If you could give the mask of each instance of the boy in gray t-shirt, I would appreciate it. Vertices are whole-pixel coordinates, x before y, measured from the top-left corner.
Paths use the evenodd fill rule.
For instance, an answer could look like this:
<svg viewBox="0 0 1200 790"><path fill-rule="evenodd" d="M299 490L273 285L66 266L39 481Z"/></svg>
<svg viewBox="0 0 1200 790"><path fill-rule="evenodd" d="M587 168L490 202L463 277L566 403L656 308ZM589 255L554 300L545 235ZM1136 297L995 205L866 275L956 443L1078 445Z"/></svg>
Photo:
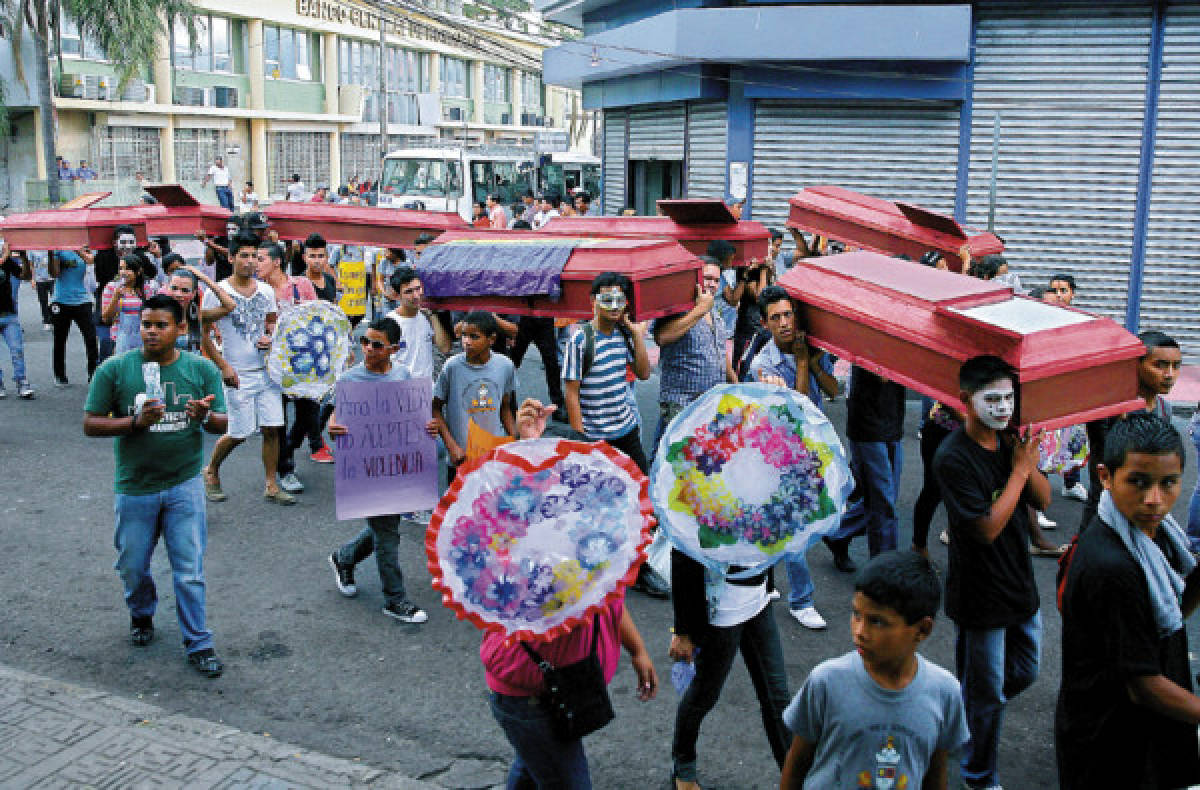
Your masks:
<svg viewBox="0 0 1200 790"><path fill-rule="evenodd" d="M951 753L958 751L969 738L958 682L951 673L916 654L917 646L932 632L934 616L940 604L941 584L931 562L915 552L887 552L872 559L857 576L852 609L852 634L857 651L818 664L782 716L794 736L783 770L781 788L947 788Z"/></svg>
<svg viewBox="0 0 1200 790"><path fill-rule="evenodd" d="M471 420L480 428L496 436L515 436L516 377L514 364L506 357L492 352L491 347L499 330L494 315L484 311L473 311L465 316L460 323L463 352L449 359L438 376L433 390L433 414L452 464L455 468L465 460L468 446L468 425Z"/></svg>

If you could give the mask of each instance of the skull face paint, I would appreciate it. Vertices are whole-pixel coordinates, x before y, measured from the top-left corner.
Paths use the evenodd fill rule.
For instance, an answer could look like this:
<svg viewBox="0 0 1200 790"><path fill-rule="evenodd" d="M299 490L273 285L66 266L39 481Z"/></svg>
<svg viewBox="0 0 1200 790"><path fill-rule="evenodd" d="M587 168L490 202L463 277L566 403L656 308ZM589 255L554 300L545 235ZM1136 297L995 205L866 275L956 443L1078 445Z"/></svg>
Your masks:
<svg viewBox="0 0 1200 790"><path fill-rule="evenodd" d="M970 402L976 414L984 425L993 430L1001 430L1008 426L1015 409L1015 393L1012 381L1006 378L1002 378L988 384L971 396Z"/></svg>
<svg viewBox="0 0 1200 790"><path fill-rule="evenodd" d="M130 233L122 232L117 235L115 239L116 252L120 255L131 253L136 249L137 244L135 235Z"/></svg>

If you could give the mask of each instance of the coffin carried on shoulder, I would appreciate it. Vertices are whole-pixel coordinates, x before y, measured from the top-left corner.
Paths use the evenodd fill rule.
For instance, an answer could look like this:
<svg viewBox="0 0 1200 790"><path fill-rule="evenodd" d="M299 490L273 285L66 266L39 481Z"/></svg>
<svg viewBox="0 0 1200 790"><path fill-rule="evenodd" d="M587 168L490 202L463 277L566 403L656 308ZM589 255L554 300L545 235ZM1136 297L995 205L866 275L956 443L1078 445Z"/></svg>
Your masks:
<svg viewBox="0 0 1200 790"><path fill-rule="evenodd" d="M986 353L1001 357L1019 371L1018 416L1021 424L1033 423L1051 429L1130 411L1144 405L1137 395L1137 359L1145 353L1140 340L1110 319L1013 294L1010 288L870 252L862 251L805 260L782 276L779 282L794 298L805 304L809 337L813 344L907 387L951 404L959 402L957 376L962 361Z"/></svg>
<svg viewBox="0 0 1200 790"><path fill-rule="evenodd" d="M209 237L224 237L227 221L232 215L230 211L220 206L203 204L179 184L146 186L144 190L156 199L158 203L138 207L144 218L147 234L152 237L162 236L190 236L201 230Z"/></svg>
<svg viewBox="0 0 1200 790"><path fill-rule="evenodd" d="M142 206L98 207L94 204L109 196L110 192L98 192L78 197L63 207L12 214L0 221L0 232L11 250L75 250L86 246L93 250L111 249L114 245L113 232L118 225L130 225L134 230L138 245L144 245L148 239L145 217Z"/></svg>
<svg viewBox="0 0 1200 790"><path fill-rule="evenodd" d="M657 203L666 216L646 217L557 217L548 221L538 233L584 237L648 238L674 240L696 256L705 255L710 242L719 239L729 241L735 248L734 265L743 266L753 259L764 259L768 253L770 234L766 226L757 222L736 220L720 200L662 200Z"/></svg>
<svg viewBox="0 0 1200 790"><path fill-rule="evenodd" d="M602 272L617 272L632 280L633 292L629 313L636 322L689 310L693 305L702 262L674 241L648 239L553 237L522 231L468 231L446 233L423 252L418 269L429 305L438 309L463 310L481 309L508 314L587 319L593 315L590 297L591 282Z"/></svg>
<svg viewBox="0 0 1200 790"><path fill-rule="evenodd" d="M271 226L284 240L302 240L312 233L320 234L329 243L367 246L411 248L421 234L427 233L437 236L449 230L464 230L471 227L456 213L302 202L277 202L264 209Z"/></svg>
<svg viewBox="0 0 1200 790"><path fill-rule="evenodd" d="M952 218L906 203L889 201L855 192L841 187L824 185L805 188L791 199L787 227L807 231L854 247L894 256L905 255L916 262L928 251L940 251L952 271L965 271L971 259L1004 252L1003 242L995 235L987 232L970 235Z"/></svg>

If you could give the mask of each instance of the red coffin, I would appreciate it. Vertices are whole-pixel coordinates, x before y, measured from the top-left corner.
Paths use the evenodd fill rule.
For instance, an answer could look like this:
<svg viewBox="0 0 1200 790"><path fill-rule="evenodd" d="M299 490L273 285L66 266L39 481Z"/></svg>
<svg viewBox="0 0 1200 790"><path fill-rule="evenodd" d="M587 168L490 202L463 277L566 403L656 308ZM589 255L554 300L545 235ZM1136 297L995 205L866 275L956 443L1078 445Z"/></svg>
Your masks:
<svg viewBox="0 0 1200 790"><path fill-rule="evenodd" d="M145 187L145 191L152 195L159 203L138 207L145 219L146 230L149 236L189 236L202 229L209 236L224 237L226 224L232 213L222 207L202 204L180 185L171 184Z"/></svg>
<svg viewBox="0 0 1200 790"><path fill-rule="evenodd" d="M562 296L557 302L545 297L456 297L427 300L432 308L453 310L481 309L502 313L587 320L593 316L590 295L591 282L599 273L610 272L624 274L632 281L634 294L629 310L634 321L643 321L689 310L693 305L702 266L699 259L675 242L661 239L578 239L587 246L576 247L568 259L562 274ZM434 244L468 242L483 247L489 243L504 244L503 238L529 240L537 236L527 231L470 231L445 233Z"/></svg>
<svg viewBox="0 0 1200 790"><path fill-rule="evenodd" d="M1136 337L1109 319L1012 294L1008 287L864 251L806 260L781 277L780 284L805 305L810 337L815 345L910 388L951 404L958 402L957 373L962 361L980 354L998 355L1020 371L1019 420L1053 429L1138 408L1136 364L1144 349Z"/></svg>
<svg viewBox="0 0 1200 790"><path fill-rule="evenodd" d="M283 239L303 239L312 233L318 233L330 243L374 246L379 247L411 247L420 234L429 233L435 236L451 230L464 230L470 227L457 213L327 204L306 202L277 202L264 210L272 226Z"/></svg>
<svg viewBox="0 0 1200 790"><path fill-rule="evenodd" d="M932 249L943 254L951 270L962 271L972 259L1003 252L1004 244L992 232L969 235L954 219L905 203L895 203L835 186L816 186L806 188L789 200L790 210L786 226L811 232L856 247L893 256L904 254L915 261Z"/></svg>
<svg viewBox="0 0 1200 790"><path fill-rule="evenodd" d="M126 224L133 227L139 246L147 242L147 231L142 207L98 207L49 209L10 215L0 221L0 229L11 250L75 250L86 246L93 250L109 249L113 247L113 231L118 225ZM97 193L88 197L98 200L106 197L108 193Z"/></svg>
<svg viewBox="0 0 1200 790"><path fill-rule="evenodd" d="M764 259L768 253L770 235L766 226L754 221L736 221L719 200L662 200L657 203L667 216L647 217L558 217L552 219L537 232L584 237L646 238L670 239L679 243L696 256L705 255L710 242L719 239L731 242L735 248L734 265L744 266L752 259Z"/></svg>

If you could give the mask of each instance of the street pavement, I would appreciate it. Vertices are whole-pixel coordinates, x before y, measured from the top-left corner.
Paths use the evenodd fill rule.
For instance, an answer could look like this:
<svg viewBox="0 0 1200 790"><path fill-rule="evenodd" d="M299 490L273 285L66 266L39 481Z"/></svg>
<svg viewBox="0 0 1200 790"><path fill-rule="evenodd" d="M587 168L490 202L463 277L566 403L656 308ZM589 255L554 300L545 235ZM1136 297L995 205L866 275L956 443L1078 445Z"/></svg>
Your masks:
<svg viewBox="0 0 1200 790"><path fill-rule="evenodd" d="M182 756L130 760L129 777L175 783L188 764L216 767L244 761L224 782L249 786L301 786L307 780L288 771L310 763L330 772L329 784L399 782L403 776L441 787L484 788L501 783L512 751L489 713L475 627L452 616L431 588L419 526L402 535L401 559L411 597L431 615L426 625L404 625L384 616L378 577L371 560L358 568L359 598L346 600L335 589L326 556L361 527L334 519L332 469L300 456L298 474L308 487L295 507L283 508L264 502L257 439L238 448L222 470L228 502L209 505L208 616L226 672L219 680L201 678L183 660L166 557L160 548L153 564L160 600L155 643L140 650L127 642L128 618L112 563L112 441L83 437L81 420L86 378L80 338L72 331L68 355L69 389L55 390L50 375L51 336L42 331L32 288L20 293L34 401L0 400L0 555L8 558L0 592L0 708L39 706L59 723L22 730L20 722L0 714L0 740L63 731L46 756L31 750L13 770L34 772L100 739L99 731L148 754L169 744ZM596 788L667 788L676 695L669 685L670 604L630 593L627 604L657 664L661 694L649 704L635 700L635 676L625 659L610 689L618 719L585 742ZM1051 721L1060 672L1060 620L1053 603L1055 561L1034 558L1046 623L1041 676L1032 688L1008 706L1000 751L1000 779L1010 789L1055 787ZM739 662L700 734L700 779L706 790L769 788L779 783L747 674ZM815 663L848 652L852 578L834 570L829 553L819 545L809 552L817 605L830 624L822 633L804 630L777 604L772 605L783 639L790 691L796 692ZM921 466L915 438L918 402L909 402L900 546L910 543L912 505L920 486ZM941 616L922 654L944 667L953 668L953 624ZM1061 525L1052 535L1064 541L1074 532L1082 504L1059 498L1060 481L1054 480L1055 500L1047 514ZM532 348L520 372L520 395L546 396L539 360ZM2 773L0 786L64 785L66 773ZM656 375L637 388L647 434L654 430ZM929 536L932 558L944 567L946 548L935 539L946 523L940 510ZM1183 520L1195 477L1195 459L1190 457L1176 517ZM844 426L844 401L829 408L834 425ZM96 691L59 694L54 680ZM100 747L87 759L125 759ZM865 540L851 549L855 561L866 562ZM0 348L0 366L12 387L8 355ZM78 702L100 699L102 711Z"/></svg>

